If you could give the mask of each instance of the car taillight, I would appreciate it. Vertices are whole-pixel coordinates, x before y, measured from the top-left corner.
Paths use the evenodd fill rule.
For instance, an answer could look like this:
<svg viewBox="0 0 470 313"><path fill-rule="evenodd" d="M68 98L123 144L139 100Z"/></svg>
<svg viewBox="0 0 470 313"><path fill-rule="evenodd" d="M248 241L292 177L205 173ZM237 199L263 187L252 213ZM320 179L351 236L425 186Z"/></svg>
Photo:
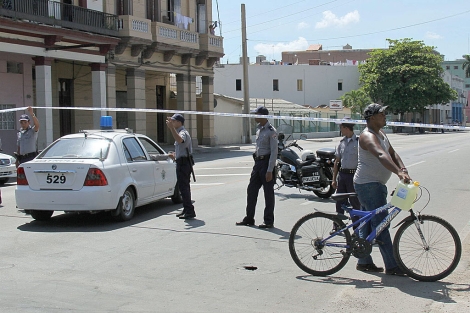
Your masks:
<svg viewBox="0 0 470 313"><path fill-rule="evenodd" d="M94 168L90 168L88 171L86 178L84 182L84 186L104 186L108 185L107 179L106 178L104 174L100 169Z"/></svg>
<svg viewBox="0 0 470 313"><path fill-rule="evenodd" d="M23 167L19 167L17 170L17 185L28 185L28 182L26 177L25 172Z"/></svg>

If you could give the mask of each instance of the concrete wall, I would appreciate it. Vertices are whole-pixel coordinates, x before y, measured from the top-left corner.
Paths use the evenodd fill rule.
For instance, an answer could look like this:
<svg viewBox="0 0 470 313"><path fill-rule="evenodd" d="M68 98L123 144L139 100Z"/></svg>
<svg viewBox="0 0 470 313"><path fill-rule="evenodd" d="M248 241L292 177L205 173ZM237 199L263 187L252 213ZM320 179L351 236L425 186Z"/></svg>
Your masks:
<svg viewBox="0 0 470 313"><path fill-rule="evenodd" d="M30 56L4 53L0 53L0 104L14 105L14 107L22 107L33 106L34 98L32 78L32 66L34 62ZM14 115L14 125L13 129L7 130L0 130L0 136L2 143L3 154L4 153L12 155L16 150L16 145L17 131L20 127L18 120L21 114L26 113L23 111L17 111ZM7 61L13 62L22 63L23 73L7 73Z"/></svg>
<svg viewBox="0 0 470 313"><path fill-rule="evenodd" d="M90 9L98 11L103 12L103 0L87 0L87 8Z"/></svg>
<svg viewBox="0 0 470 313"><path fill-rule="evenodd" d="M243 130L243 118L236 117L232 117L214 116L214 133L216 137L216 144L219 145L234 144L238 144L242 142ZM220 98L216 98L217 102L217 106L215 107L214 112L235 113L242 113L242 108L241 104L236 103Z"/></svg>
<svg viewBox="0 0 470 313"><path fill-rule="evenodd" d="M359 74L357 66L310 66L304 65L298 66L276 65L249 65L249 88L250 98L266 98L283 99L298 104L316 106L323 104L329 104L329 100L339 99L345 93L359 88ZM243 73L242 65L225 65L219 68L214 68L214 92L220 94L233 97L243 98L243 90L236 91L236 79L243 79ZM273 79L279 80L279 91L273 91ZM297 91L297 80L302 80L303 87L301 91ZM338 82L342 82L342 90L338 90Z"/></svg>

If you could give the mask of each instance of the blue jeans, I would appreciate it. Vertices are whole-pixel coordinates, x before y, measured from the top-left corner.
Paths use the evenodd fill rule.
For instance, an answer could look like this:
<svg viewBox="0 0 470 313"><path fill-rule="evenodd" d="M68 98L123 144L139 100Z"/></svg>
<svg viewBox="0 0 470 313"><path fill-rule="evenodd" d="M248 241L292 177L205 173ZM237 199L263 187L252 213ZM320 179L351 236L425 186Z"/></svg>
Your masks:
<svg viewBox="0 0 470 313"><path fill-rule="evenodd" d="M361 204L361 210L366 211L371 211L386 204L387 204L387 187L381 183L375 182L374 183L358 184L354 184L355 189ZM394 268L398 266L393 255L393 247L388 226L376 239L381 242L379 248L382 255L386 270ZM384 218L388 215L387 210L374 216L369 223L359 230L359 234L360 238L365 238L369 235L373 228L376 228ZM370 255L365 258L358 259L358 264L372 264L373 262L372 258Z"/></svg>

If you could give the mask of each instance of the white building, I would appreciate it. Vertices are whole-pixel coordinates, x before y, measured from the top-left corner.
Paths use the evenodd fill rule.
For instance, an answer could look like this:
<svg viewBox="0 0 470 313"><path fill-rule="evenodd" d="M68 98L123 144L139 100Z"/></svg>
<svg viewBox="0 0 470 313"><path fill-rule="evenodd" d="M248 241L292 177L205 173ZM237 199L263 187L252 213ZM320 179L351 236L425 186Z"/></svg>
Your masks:
<svg viewBox="0 0 470 313"><path fill-rule="evenodd" d="M452 124L454 119L456 119L455 115L456 116L460 116L464 112L462 109L463 105L466 101L466 98L464 94L465 80L447 70L445 70L443 75L443 79L452 89L456 91L458 95L458 99L442 104L437 104L427 107L429 114L424 118L426 123L439 124L441 123L446 124Z"/></svg>
<svg viewBox="0 0 470 313"><path fill-rule="evenodd" d="M330 100L338 99L345 93L359 88L359 72L357 66L280 65L248 65L249 85L249 98L283 99L301 105L309 105L313 107L324 104L328 105ZM243 66L240 64L227 64L214 68L214 93L237 98L243 98Z"/></svg>

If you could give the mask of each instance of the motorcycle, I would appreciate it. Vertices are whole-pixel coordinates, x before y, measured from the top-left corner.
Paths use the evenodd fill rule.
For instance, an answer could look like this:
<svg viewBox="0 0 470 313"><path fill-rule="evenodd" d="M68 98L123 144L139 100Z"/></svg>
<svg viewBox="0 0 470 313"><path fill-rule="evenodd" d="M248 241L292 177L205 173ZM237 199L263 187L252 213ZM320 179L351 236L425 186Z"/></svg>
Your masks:
<svg viewBox="0 0 470 313"><path fill-rule="evenodd" d="M276 183L279 189L283 186L297 188L304 190L311 191L321 198L328 198L336 191L332 186L333 170L335 155L335 149L329 148L323 148L316 151L316 155L310 150L305 150L294 140L286 145L286 143L290 136L284 141L285 135L281 131L278 135L278 156L276 166ZM291 148L296 147L301 153L301 157Z"/></svg>

